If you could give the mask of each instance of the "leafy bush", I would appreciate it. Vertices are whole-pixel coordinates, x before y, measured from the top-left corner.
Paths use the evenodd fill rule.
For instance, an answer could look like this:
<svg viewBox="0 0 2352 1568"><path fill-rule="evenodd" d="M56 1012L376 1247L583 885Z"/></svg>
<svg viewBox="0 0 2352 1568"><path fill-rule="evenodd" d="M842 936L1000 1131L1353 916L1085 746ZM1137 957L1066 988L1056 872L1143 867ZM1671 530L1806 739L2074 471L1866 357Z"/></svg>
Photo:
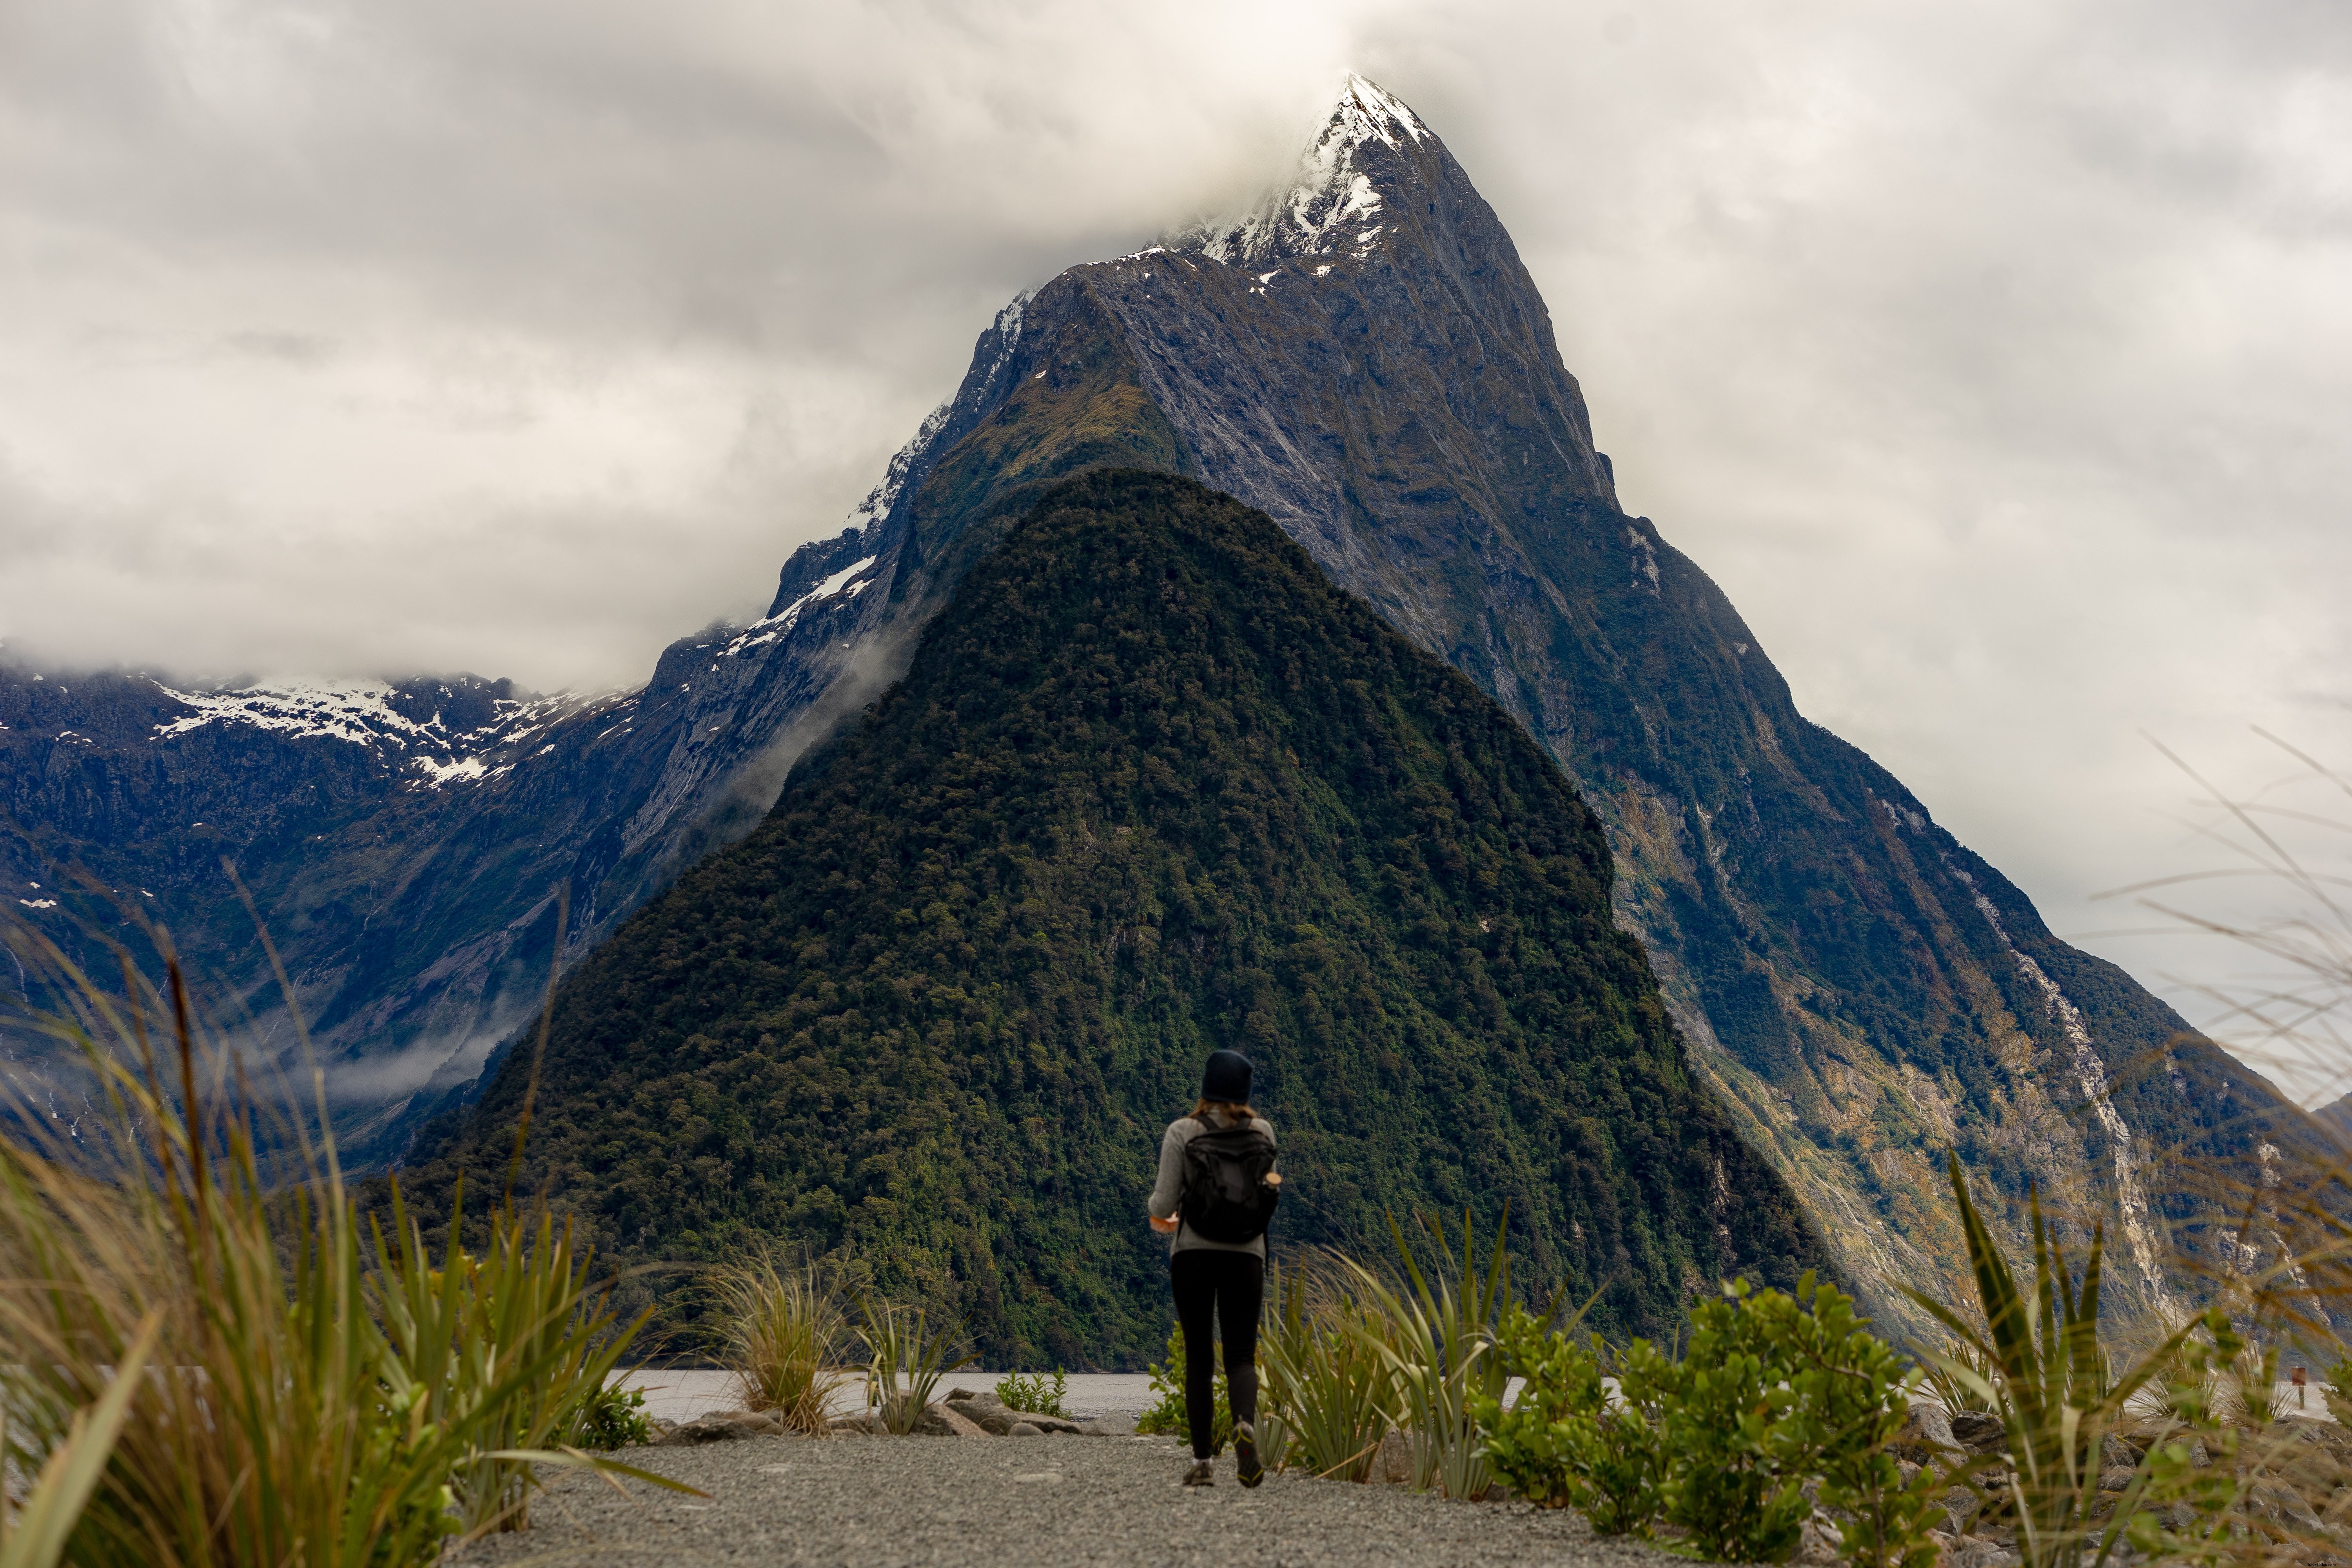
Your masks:
<svg viewBox="0 0 2352 1568"><path fill-rule="evenodd" d="M1812 1432L1801 1417L1799 1392L1788 1384L1776 1329L1785 1328L1781 1292L1770 1291L1751 1300L1745 1280L1726 1287L1725 1298L1699 1303L1691 1312L1691 1339L1681 1363L1658 1363L1659 1435L1664 1459L1658 1489L1666 1519L1689 1530L1696 1548L1706 1557L1738 1562L1780 1561L1795 1549L1811 1508L1801 1490L1817 1456Z"/></svg>
<svg viewBox="0 0 2352 1568"><path fill-rule="evenodd" d="M1150 1386L1155 1401L1139 1418L1136 1429L1139 1434L1189 1436L1190 1428L1185 1392L1186 1360L1181 1327L1169 1334L1166 1363L1149 1365ZM1213 1419L1211 1455L1221 1454L1230 1441L1234 1426L1227 1379L1221 1364L1213 1371L1215 1414Z"/></svg>
<svg viewBox="0 0 2352 1568"><path fill-rule="evenodd" d="M1657 1432L1645 1408L1656 1380L1653 1363L1663 1360L1646 1341L1635 1341L1627 1354L1629 1396L1612 1402L1603 1383L1601 1342L1597 1333L1580 1344L1570 1331L1548 1331L1530 1313L1514 1305L1497 1331L1497 1351L1507 1373L1526 1379L1517 1401L1507 1411L1496 1398L1480 1395L1473 1405L1486 1438L1487 1459L1495 1473L1525 1499L1542 1507L1573 1507L1584 1511L1595 1531L1606 1535L1646 1531L1659 1512L1657 1482L1661 1461Z"/></svg>
<svg viewBox="0 0 2352 1568"><path fill-rule="evenodd" d="M816 1262L780 1268L772 1253L764 1248L714 1273L713 1290L724 1336L723 1361L739 1381L745 1408L772 1412L791 1429L815 1436L828 1432L832 1398L854 1374L837 1369L848 1323L836 1296Z"/></svg>
<svg viewBox="0 0 2352 1568"><path fill-rule="evenodd" d="M1057 1367L1049 1380L1042 1374L1028 1376L1013 1373L1000 1379L994 1386L994 1393L1002 1404L1010 1410L1041 1414L1063 1419L1070 1419L1063 1403L1066 1391L1066 1373Z"/></svg>
<svg viewBox="0 0 2352 1568"><path fill-rule="evenodd" d="M1939 1495L1947 1483L1931 1467L1922 1467L1907 1484L1888 1445L1907 1420L1910 1394L1919 1376L1897 1352L1871 1334L1854 1313L1853 1300L1825 1284L1817 1287L1810 1272L1801 1279L1794 1298L1767 1290L1745 1303L1767 1352L1767 1363L1795 1395L1788 1418L1790 1447L1811 1455L1805 1468L1821 1479L1817 1500L1841 1517L1843 1554L1861 1568L1932 1568L1938 1552L1928 1532L1946 1520Z"/></svg>
<svg viewBox="0 0 2352 1568"><path fill-rule="evenodd" d="M644 1413L646 1399L643 1390L609 1384L584 1401L578 1409L572 1430L563 1440L568 1446L593 1451L608 1451L647 1443L654 1435L650 1418Z"/></svg>

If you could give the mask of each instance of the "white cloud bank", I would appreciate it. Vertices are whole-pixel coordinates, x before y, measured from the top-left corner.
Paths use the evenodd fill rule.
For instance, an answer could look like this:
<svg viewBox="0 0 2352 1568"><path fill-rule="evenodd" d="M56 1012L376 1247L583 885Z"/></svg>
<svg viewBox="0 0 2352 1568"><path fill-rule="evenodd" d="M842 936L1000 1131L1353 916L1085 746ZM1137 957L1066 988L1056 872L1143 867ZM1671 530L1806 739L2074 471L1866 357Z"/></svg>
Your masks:
<svg viewBox="0 0 2352 1568"><path fill-rule="evenodd" d="M2352 15L2336 4L2034 3L1516 5L683 4L11 0L0 71L0 637L57 660L330 676L462 667L543 687L634 683L670 637L762 605L793 544L832 529L963 366L972 338L1008 295L1071 262L1118 253L1279 172L1351 66L1414 103L1494 201L1543 287L1627 499L1726 585L1812 715L1879 757L2074 932L2118 924L2086 895L2206 856L2165 814L2191 794L2139 737L2152 731L2249 789L2277 769L2249 722L2352 761L2343 584L2352 555ZM2090 943L2152 978L2215 975L2219 952L2110 937Z"/></svg>

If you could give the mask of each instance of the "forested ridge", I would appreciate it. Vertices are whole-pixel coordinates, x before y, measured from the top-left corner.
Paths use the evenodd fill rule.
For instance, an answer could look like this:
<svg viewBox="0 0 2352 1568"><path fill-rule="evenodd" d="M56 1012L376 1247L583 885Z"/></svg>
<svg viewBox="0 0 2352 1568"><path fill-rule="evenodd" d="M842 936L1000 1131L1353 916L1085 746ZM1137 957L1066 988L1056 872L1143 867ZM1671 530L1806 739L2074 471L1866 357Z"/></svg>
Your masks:
<svg viewBox="0 0 2352 1568"><path fill-rule="evenodd" d="M1168 1331L1163 1250L1142 1218L1160 1127L1190 1104L1204 1052L1229 1044L1257 1062L1257 1102L1279 1126L1288 1176L1276 1241L1385 1245L1385 1215L1467 1208L1490 1226L1506 1205L1524 1283L1583 1292L1606 1281L1596 1326L1655 1332L1690 1292L1733 1270L1783 1282L1822 1258L1793 1198L1690 1073L1640 946L1610 921L1611 857L1593 816L1514 718L1336 586L1265 516L1181 478L1097 471L1054 489L964 579L899 683L799 770L764 824L638 912L560 988L525 1173L625 1261L718 1259L761 1237L858 1257L885 1285L962 1312L992 1363L1138 1366ZM404 1178L426 1191L500 1173L530 1073L524 1048Z"/></svg>

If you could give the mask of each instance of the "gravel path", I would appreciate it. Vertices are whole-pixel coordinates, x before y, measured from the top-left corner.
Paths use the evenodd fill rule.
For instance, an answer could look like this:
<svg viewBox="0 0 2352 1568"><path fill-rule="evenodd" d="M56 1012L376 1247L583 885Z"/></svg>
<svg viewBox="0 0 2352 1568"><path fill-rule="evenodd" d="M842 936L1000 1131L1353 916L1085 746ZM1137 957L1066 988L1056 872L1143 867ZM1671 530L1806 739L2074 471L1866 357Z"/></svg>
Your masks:
<svg viewBox="0 0 2352 1568"><path fill-rule="evenodd" d="M452 1565L800 1564L866 1568L998 1568L1010 1563L1358 1568L1378 1565L1574 1564L1580 1568L1655 1568L1682 1562L1644 1544L1594 1537L1580 1517L1513 1504L1461 1504L1394 1488L1273 1475L1255 1491L1236 1485L1227 1455L1213 1489L1188 1491L1178 1484L1188 1454L1176 1439L1122 1437L800 1439L768 1437L689 1447L630 1450L629 1461L709 1491L709 1499L688 1498L630 1481L626 1499L595 1478L561 1474L535 1503L533 1530L480 1542L453 1555Z"/></svg>

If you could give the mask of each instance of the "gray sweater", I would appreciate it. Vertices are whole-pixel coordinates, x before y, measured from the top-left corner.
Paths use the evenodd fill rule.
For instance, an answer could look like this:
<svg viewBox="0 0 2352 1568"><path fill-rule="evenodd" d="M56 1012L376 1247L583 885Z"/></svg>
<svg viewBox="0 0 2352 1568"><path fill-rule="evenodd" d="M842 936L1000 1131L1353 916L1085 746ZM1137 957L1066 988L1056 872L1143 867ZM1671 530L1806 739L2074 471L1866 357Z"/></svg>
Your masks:
<svg viewBox="0 0 2352 1568"><path fill-rule="evenodd" d="M1150 1215L1164 1218L1178 1211L1183 1185L1185 1144L1204 1130L1202 1121L1189 1115L1171 1123L1164 1132L1155 1184L1148 1203ZM1264 1259L1266 1256L1265 1237L1262 1235L1244 1244L1220 1243L1196 1235L1188 1224L1181 1224L1171 1244L1171 1251L1206 1250L1245 1253ZM1216 1110L1209 1113L1219 1129L1238 1125L1238 1121ZM1275 1132L1271 1123L1261 1116L1252 1118L1252 1124L1272 1140Z"/></svg>

